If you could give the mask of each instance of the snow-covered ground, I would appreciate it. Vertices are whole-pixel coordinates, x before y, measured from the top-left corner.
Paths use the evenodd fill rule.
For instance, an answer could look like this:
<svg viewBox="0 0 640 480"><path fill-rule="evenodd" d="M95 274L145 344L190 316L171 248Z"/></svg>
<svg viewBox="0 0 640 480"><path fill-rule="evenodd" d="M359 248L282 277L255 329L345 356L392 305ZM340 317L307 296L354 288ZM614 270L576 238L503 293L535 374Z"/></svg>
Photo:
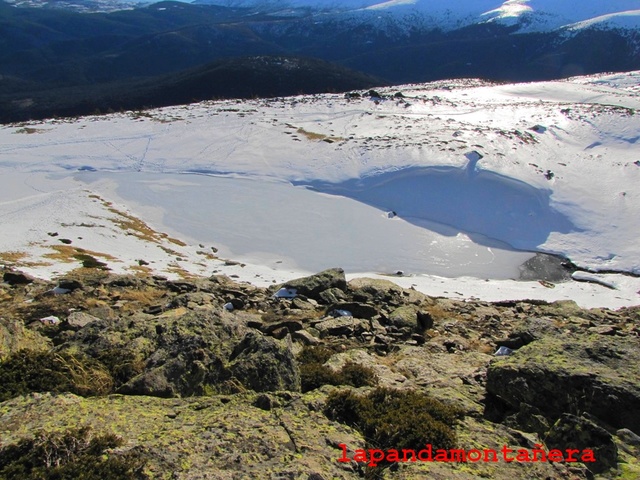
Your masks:
<svg viewBox="0 0 640 480"><path fill-rule="evenodd" d="M640 279L621 272L640 274L639 221L640 202L639 108L640 72L576 78L566 81L496 86L465 80L379 89L382 99L323 95L262 100L205 102L193 105L70 120L53 120L0 127L0 250L3 261L45 278L78 267L79 254L92 255L119 273L143 268L169 275L224 273L262 285L341 265L351 277L376 274L430 294L493 300L528 298L577 300L581 305L615 307L640 304ZM599 284L582 282L590 276L581 272L574 281L557 284L518 281L521 265L539 252L561 254L587 270L607 272L593 277Z"/></svg>

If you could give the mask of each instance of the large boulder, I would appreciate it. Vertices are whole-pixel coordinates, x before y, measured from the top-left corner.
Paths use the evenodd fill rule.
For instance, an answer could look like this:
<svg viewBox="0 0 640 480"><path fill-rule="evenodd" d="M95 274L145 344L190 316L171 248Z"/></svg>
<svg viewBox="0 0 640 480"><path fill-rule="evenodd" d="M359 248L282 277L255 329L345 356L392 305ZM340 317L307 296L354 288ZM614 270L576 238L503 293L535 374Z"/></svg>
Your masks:
<svg viewBox="0 0 640 480"><path fill-rule="evenodd" d="M245 388L260 391L287 390L298 391L300 387L299 373L289 344L269 338L245 325L248 321L246 315L224 314L209 311L181 314L166 313L156 317L142 316L112 321L96 320L81 328L67 347L79 349L105 363L117 377L118 393L164 397L181 397L206 394L226 389L229 380Z"/></svg>
<svg viewBox="0 0 640 480"><path fill-rule="evenodd" d="M244 386L258 392L283 390L300 391L300 374L290 344L284 341L280 341L267 337L256 331L250 331L234 349L230 358L228 369L231 375Z"/></svg>
<svg viewBox="0 0 640 480"><path fill-rule="evenodd" d="M640 378L637 373L640 362L640 343L637 339L618 337L593 336L545 337L521 348L512 355L494 360L487 370L487 391L504 402L514 410L518 410L523 403L537 408L549 418L555 420L565 413L588 412L599 419L618 428L628 428L634 431L640 430Z"/></svg>
<svg viewBox="0 0 640 480"><path fill-rule="evenodd" d="M388 308L392 308L410 304L420 304L424 302L429 302L429 297L416 290L403 288L389 280L368 278L364 277L351 280L348 285L353 298L357 302L371 303L377 305L383 305Z"/></svg>
<svg viewBox="0 0 640 480"><path fill-rule="evenodd" d="M317 300L322 300L321 293L327 290L334 288L344 291L347 285L344 270L340 268L332 268L311 276L291 280L280 287L296 289L298 295L302 295Z"/></svg>
<svg viewBox="0 0 640 480"><path fill-rule="evenodd" d="M591 472L598 473L616 467L618 456L616 444L611 434L604 429L588 419L583 417L579 417L569 414L564 414L553 426L546 436L545 443L549 449L557 449L563 451L569 449L580 450L580 455L576 458L581 458L583 454L588 456L588 451L593 452L594 461L589 460L585 462Z"/></svg>

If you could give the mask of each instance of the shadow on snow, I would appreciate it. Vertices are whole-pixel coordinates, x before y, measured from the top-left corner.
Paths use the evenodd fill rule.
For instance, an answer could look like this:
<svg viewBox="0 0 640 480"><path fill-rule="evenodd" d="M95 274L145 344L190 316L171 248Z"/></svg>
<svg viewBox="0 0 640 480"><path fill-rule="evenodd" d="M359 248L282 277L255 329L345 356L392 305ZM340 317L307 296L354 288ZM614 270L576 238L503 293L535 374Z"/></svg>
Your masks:
<svg viewBox="0 0 640 480"><path fill-rule="evenodd" d="M354 179L336 184L318 181L304 184L310 189L324 193L343 196L389 212L393 212L408 222L448 236L462 232L466 234L476 243L495 247L493 239L521 250L535 250L544 243L552 232L567 233L579 230L569 218L553 208L550 201L551 190L536 188L522 181L489 171L475 169L476 161L470 161L466 168L448 167L413 167L369 177Z"/></svg>

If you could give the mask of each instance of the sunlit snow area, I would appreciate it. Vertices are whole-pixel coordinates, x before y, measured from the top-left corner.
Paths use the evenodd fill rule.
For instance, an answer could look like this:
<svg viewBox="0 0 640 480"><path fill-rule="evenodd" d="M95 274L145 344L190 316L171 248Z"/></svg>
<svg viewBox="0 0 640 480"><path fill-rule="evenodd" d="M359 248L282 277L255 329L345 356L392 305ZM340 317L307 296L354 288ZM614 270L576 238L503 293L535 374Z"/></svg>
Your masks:
<svg viewBox="0 0 640 480"><path fill-rule="evenodd" d="M575 300L582 305L614 307L639 304L640 274L639 223L640 137L640 72L577 78L565 81L495 86L471 79L379 89L376 94L299 96L291 98L217 101L148 111L7 125L0 128L0 252L9 252L0 261L45 278L78 267L72 256L81 249L103 260L114 273L131 273L144 269L168 276L226 274L261 286L335 266L344 268L350 277L380 275L429 294L495 300L527 298ZM598 280L599 284L570 280L554 284L530 278L524 265L539 252L561 255L586 271L574 273L575 280Z"/></svg>

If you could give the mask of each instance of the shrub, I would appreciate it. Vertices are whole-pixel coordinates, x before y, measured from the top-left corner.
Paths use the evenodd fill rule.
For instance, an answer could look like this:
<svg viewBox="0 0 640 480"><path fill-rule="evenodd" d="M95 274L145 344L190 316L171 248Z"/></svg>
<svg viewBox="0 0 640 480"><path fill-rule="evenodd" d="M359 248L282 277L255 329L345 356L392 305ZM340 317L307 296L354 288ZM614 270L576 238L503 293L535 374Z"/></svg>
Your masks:
<svg viewBox="0 0 640 480"><path fill-rule="evenodd" d="M356 387L372 386L377 385L378 379L373 369L353 362L347 362L340 371L340 375L342 380L341 384Z"/></svg>
<svg viewBox="0 0 640 480"><path fill-rule="evenodd" d="M452 406L447 405L420 392L385 388L377 388L367 394L360 395L350 390L332 392L326 402L325 413L329 418L354 427L362 433L370 448L387 449L411 449L420 450L427 444L431 444L434 449L450 449L455 447L457 441L453 427L462 414L460 410Z"/></svg>
<svg viewBox="0 0 640 480"><path fill-rule="evenodd" d="M121 348L107 348L98 352L97 359L106 366L114 381L114 388L118 388L130 380L144 371L145 366L145 362L143 358L128 350Z"/></svg>
<svg viewBox="0 0 640 480"><path fill-rule="evenodd" d="M301 385L302 393L307 392L325 385L348 385L356 387L368 386L372 386L376 385L378 381L377 377L372 369L352 362L348 362L337 372L328 367L323 365L335 352L327 347L319 346L305 347L298 356L298 360L300 364Z"/></svg>
<svg viewBox="0 0 640 480"><path fill-rule="evenodd" d="M89 428L84 427L61 433L39 433L34 438L23 440L16 444L3 447L0 451L0 480L18 479L29 480L130 480L147 478L143 471L145 463L139 454L132 452L121 454L112 454L108 450L121 446L124 441L113 434L93 435Z"/></svg>
<svg viewBox="0 0 640 480"><path fill-rule="evenodd" d="M297 360L302 364L308 364L317 363L322 364L329 360L335 352L331 349L327 347L323 346L305 346L302 350L298 355Z"/></svg>
<svg viewBox="0 0 640 480"><path fill-rule="evenodd" d="M66 352L51 352L22 350L11 355L0 364L0 402L11 398L33 392L69 392L85 396L109 394L113 389L113 378L101 363L83 354L74 354Z"/></svg>

